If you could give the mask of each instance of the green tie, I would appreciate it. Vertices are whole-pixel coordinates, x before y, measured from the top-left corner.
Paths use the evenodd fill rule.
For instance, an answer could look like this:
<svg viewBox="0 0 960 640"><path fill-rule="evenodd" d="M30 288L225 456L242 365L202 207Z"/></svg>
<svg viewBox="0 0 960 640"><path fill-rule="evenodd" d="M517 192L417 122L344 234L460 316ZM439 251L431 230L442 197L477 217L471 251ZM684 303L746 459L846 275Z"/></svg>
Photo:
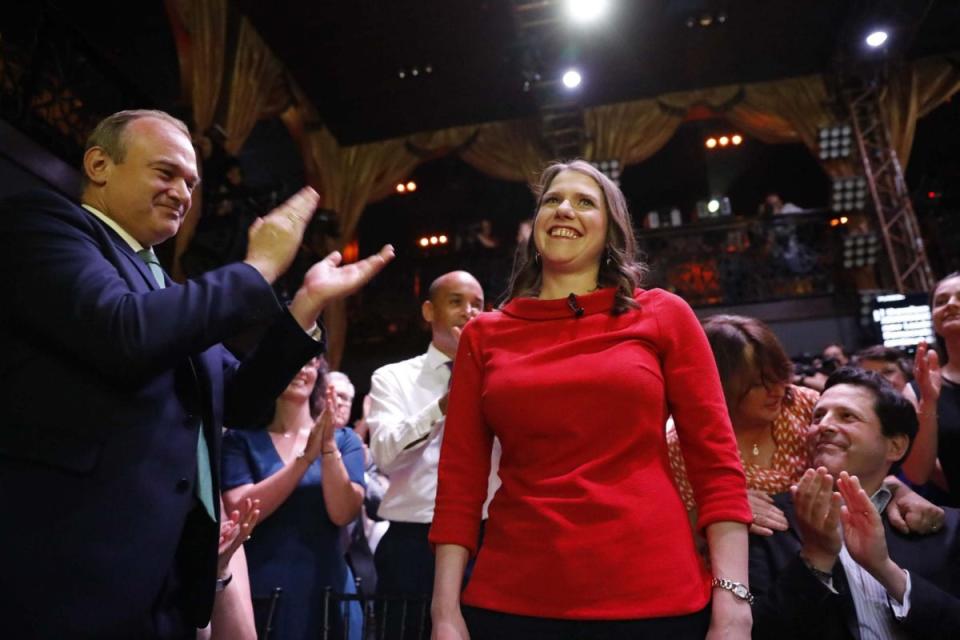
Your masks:
<svg viewBox="0 0 960 640"><path fill-rule="evenodd" d="M197 474L196 493L198 498L211 518L216 521L213 499L213 487L208 446L204 434L202 422L199 429L197 448ZM139 257L147 264L159 288L165 288L164 275L158 259L152 248L147 248L137 252Z"/></svg>

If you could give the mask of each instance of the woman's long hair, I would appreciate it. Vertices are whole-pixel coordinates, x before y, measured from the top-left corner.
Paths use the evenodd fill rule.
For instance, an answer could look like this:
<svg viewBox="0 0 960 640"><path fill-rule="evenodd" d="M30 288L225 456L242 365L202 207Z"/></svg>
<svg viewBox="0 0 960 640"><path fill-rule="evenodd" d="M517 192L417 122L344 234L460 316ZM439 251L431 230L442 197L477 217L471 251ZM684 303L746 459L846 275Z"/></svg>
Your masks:
<svg viewBox="0 0 960 640"><path fill-rule="evenodd" d="M558 174L567 170L579 172L593 179L601 189L607 214L607 230L604 250L600 257L597 287L617 287L612 313L616 315L638 306L634 298L634 289L639 286L647 270L646 265L637 258L636 244L631 217L623 194L617 185L600 171L584 160L577 159L567 163L554 162L547 166L541 174L539 182L530 186L537 201L535 215L539 213L542 197ZM535 241L535 233L531 233L526 245L519 247L516 255L505 302L518 297L537 296L542 286L542 267Z"/></svg>

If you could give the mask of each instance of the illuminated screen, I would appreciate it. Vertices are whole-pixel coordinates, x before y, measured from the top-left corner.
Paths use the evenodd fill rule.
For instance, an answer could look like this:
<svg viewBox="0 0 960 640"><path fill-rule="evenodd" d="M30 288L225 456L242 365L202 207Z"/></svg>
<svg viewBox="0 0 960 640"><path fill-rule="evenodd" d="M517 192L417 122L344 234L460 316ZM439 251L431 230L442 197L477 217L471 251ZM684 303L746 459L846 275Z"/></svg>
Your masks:
<svg viewBox="0 0 960 640"><path fill-rule="evenodd" d="M935 340L927 294L920 293L907 295L897 294L878 295L874 298L872 316L874 324L878 331L884 346L903 348L916 346L921 340L925 340L930 344L934 344Z"/></svg>

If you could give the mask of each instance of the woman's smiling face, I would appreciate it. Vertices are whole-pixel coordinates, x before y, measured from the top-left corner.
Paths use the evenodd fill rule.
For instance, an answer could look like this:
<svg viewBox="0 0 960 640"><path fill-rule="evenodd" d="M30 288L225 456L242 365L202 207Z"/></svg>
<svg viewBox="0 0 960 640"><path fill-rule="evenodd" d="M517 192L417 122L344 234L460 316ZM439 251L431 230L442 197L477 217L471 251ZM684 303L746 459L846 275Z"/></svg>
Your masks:
<svg viewBox="0 0 960 640"><path fill-rule="evenodd" d="M534 228L535 242L542 259L544 268L567 273L596 272L606 243L608 216L601 187L590 177L577 171L565 170L558 173L541 197Z"/></svg>

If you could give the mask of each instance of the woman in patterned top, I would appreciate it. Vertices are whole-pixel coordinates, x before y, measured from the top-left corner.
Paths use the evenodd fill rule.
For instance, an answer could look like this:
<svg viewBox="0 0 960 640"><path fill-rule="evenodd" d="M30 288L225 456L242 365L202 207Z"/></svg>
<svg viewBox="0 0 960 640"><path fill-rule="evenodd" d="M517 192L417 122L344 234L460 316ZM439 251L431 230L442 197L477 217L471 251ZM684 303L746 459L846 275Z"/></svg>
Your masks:
<svg viewBox="0 0 960 640"><path fill-rule="evenodd" d="M774 530L787 530L787 521L782 512L774 506L771 495L788 491L797 482L809 465L805 438L819 394L814 390L789 384L793 374L793 365L776 336L763 322L753 318L731 315L715 315L704 321L704 329L716 360L729 413L736 437L747 481L749 499L754 518L751 533L771 536ZM920 497L891 475L885 484L895 494L886 512L893 525L906 532L925 533L936 529L943 521L943 511ZM689 509L694 508L694 499L675 434L672 430L667 433L671 466L683 500Z"/></svg>

